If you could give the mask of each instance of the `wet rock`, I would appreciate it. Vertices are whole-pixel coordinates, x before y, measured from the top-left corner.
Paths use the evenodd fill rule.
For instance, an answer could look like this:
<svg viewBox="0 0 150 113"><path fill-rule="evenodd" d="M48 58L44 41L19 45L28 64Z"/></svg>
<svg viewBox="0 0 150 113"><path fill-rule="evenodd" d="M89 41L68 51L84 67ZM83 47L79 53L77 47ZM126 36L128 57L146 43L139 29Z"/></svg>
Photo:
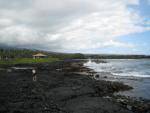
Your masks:
<svg viewBox="0 0 150 113"><path fill-rule="evenodd" d="M128 105L127 106L126 105L127 109L131 111L132 110L132 106Z"/></svg>
<svg viewBox="0 0 150 113"><path fill-rule="evenodd" d="M35 67L38 71L37 78L38 76L38 81L33 83L32 80L31 69L30 72L26 71L22 72L21 70L10 72L12 73L3 73L0 77L0 105L4 105L4 108L0 107L0 112L5 113L4 111L16 112L33 113L118 113L130 113L132 112L121 106L119 102L114 101L111 95L115 92L122 90L126 90L130 89L130 87L121 83L115 82L109 82L101 80L97 81L92 79L88 76L77 72L84 72L89 73L90 71L94 74L93 70L88 69L83 66L83 62L73 61L64 61L62 62L49 63L43 64L39 64L21 65L19 66L25 67ZM60 71L56 69L63 69ZM102 98L105 96L106 98ZM20 65L13 65L18 66Z"/></svg>
<svg viewBox="0 0 150 113"><path fill-rule="evenodd" d="M78 97L78 98L67 101L66 106L67 106L67 110L74 113L94 113L92 112L101 113L106 113L104 112L111 113L116 113L116 111L118 111L123 110L124 112L125 113L130 113L130 111L128 111L123 108L118 107L116 104L113 104L109 101L105 99L98 97L88 97L84 96L86 97ZM107 107L106 105L107 103Z"/></svg>
<svg viewBox="0 0 150 113"><path fill-rule="evenodd" d="M23 84L22 88L29 88L29 85L27 84Z"/></svg>
<svg viewBox="0 0 150 113"><path fill-rule="evenodd" d="M106 76L104 76L104 78L109 78Z"/></svg>
<svg viewBox="0 0 150 113"><path fill-rule="evenodd" d="M146 113L150 111L150 106L149 102L145 101L140 101L134 98L122 96L120 95L119 97L119 95L115 97L118 99L115 99L117 102L121 104L121 106L123 106L127 108L127 109L136 113Z"/></svg>
<svg viewBox="0 0 150 113"><path fill-rule="evenodd" d="M6 106L2 105L0 107L0 112L5 113L9 112L8 111L8 108Z"/></svg>
<svg viewBox="0 0 150 113"><path fill-rule="evenodd" d="M99 75L97 74L96 73L95 78L99 78Z"/></svg>

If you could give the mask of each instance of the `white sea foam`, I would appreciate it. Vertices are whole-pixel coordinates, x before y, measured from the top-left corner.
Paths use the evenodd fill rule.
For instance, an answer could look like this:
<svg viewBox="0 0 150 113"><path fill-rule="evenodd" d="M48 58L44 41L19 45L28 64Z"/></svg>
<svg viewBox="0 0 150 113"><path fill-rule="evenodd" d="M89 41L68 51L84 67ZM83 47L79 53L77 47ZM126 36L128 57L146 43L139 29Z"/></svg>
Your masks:
<svg viewBox="0 0 150 113"><path fill-rule="evenodd" d="M127 73L111 73L116 76L131 77L147 77L145 78L150 77L150 75L137 74L131 73L133 74L129 73L131 74Z"/></svg>
<svg viewBox="0 0 150 113"><path fill-rule="evenodd" d="M93 62L90 60L86 63L84 65L90 68L95 70L97 72L105 72L110 73L115 76L126 77L150 77L150 71L149 67L146 66L150 64L150 61L140 60L120 60L116 59L118 60L109 60L108 59L109 63L102 63L96 64L98 63Z"/></svg>

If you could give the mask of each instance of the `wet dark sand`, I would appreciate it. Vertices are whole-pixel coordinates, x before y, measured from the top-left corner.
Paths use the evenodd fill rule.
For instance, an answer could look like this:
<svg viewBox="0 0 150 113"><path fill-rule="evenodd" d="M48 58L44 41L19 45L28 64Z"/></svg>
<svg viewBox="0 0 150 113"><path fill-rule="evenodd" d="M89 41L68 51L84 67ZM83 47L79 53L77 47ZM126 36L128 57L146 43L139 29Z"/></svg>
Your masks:
<svg viewBox="0 0 150 113"><path fill-rule="evenodd" d="M4 71L0 73L0 113L150 113L150 104L146 101L142 102L134 101L128 97L114 96L113 93L115 92L127 90L131 89L131 87L117 82L110 82L102 80L97 81L91 78L93 71L82 66L85 61L60 61L62 62L48 63L41 64L21 65L6 65L0 66L2 68L9 68L14 66L21 67L35 67L37 70L37 74L38 78L37 82L33 82L32 79L31 70L14 70L13 69L11 73L10 70Z"/></svg>

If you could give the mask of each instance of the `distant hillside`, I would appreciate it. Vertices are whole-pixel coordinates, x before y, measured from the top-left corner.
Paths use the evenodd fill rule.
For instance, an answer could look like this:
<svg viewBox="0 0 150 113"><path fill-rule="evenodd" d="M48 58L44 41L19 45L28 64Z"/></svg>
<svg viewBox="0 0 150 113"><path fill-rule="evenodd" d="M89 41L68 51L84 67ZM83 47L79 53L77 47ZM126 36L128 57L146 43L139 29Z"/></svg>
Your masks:
<svg viewBox="0 0 150 113"><path fill-rule="evenodd" d="M146 58L150 58L150 56L148 55L116 55L112 54L114 55L110 54L98 54L92 55L94 54L89 54L84 56L87 58L96 59L139 59Z"/></svg>
<svg viewBox="0 0 150 113"><path fill-rule="evenodd" d="M49 57L52 57L62 59L81 59L85 58L83 54L77 53L73 54L61 53L51 52L39 50L24 49L10 48L0 48L0 57L3 59L10 58L8 59L19 58L32 58L33 53L34 54L41 53L45 54Z"/></svg>
<svg viewBox="0 0 150 113"><path fill-rule="evenodd" d="M150 56L142 55L120 55L104 54L89 54L73 53L63 53L51 52L39 50L27 49L10 48L9 47L5 48L0 47L0 57L5 59L6 57L9 58L32 58L32 55L37 53L41 53L45 54L49 57L52 57L62 59L90 59L88 58L95 59L133 59L146 58L150 58Z"/></svg>
<svg viewBox="0 0 150 113"><path fill-rule="evenodd" d="M0 51L0 56L4 58L4 57L13 58L19 58L24 57L28 58L33 57L31 56L37 52L40 52L38 51L31 50L25 49L15 49L5 48L1 48Z"/></svg>

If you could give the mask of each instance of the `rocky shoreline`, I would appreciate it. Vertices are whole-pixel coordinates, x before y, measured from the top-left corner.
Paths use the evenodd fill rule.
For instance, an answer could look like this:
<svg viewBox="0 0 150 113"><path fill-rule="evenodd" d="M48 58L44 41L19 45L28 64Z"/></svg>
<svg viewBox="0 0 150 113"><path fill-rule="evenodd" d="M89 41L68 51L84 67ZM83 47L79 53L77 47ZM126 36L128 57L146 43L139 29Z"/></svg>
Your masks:
<svg viewBox="0 0 150 113"><path fill-rule="evenodd" d="M67 61L62 61L51 63L35 64L5 65L1 65L0 68L2 71L0 73L0 113L150 113L150 101L146 100L142 100L138 101L131 98L130 97L118 96L113 95L114 92L129 90L133 88L122 83L116 82L110 82L102 80L97 81L91 77L96 73L92 70L87 68L83 66L85 60L69 60ZM38 79L36 83L32 81L31 69L15 69L11 67L32 67L36 68ZM4 71L5 68L8 71Z"/></svg>

